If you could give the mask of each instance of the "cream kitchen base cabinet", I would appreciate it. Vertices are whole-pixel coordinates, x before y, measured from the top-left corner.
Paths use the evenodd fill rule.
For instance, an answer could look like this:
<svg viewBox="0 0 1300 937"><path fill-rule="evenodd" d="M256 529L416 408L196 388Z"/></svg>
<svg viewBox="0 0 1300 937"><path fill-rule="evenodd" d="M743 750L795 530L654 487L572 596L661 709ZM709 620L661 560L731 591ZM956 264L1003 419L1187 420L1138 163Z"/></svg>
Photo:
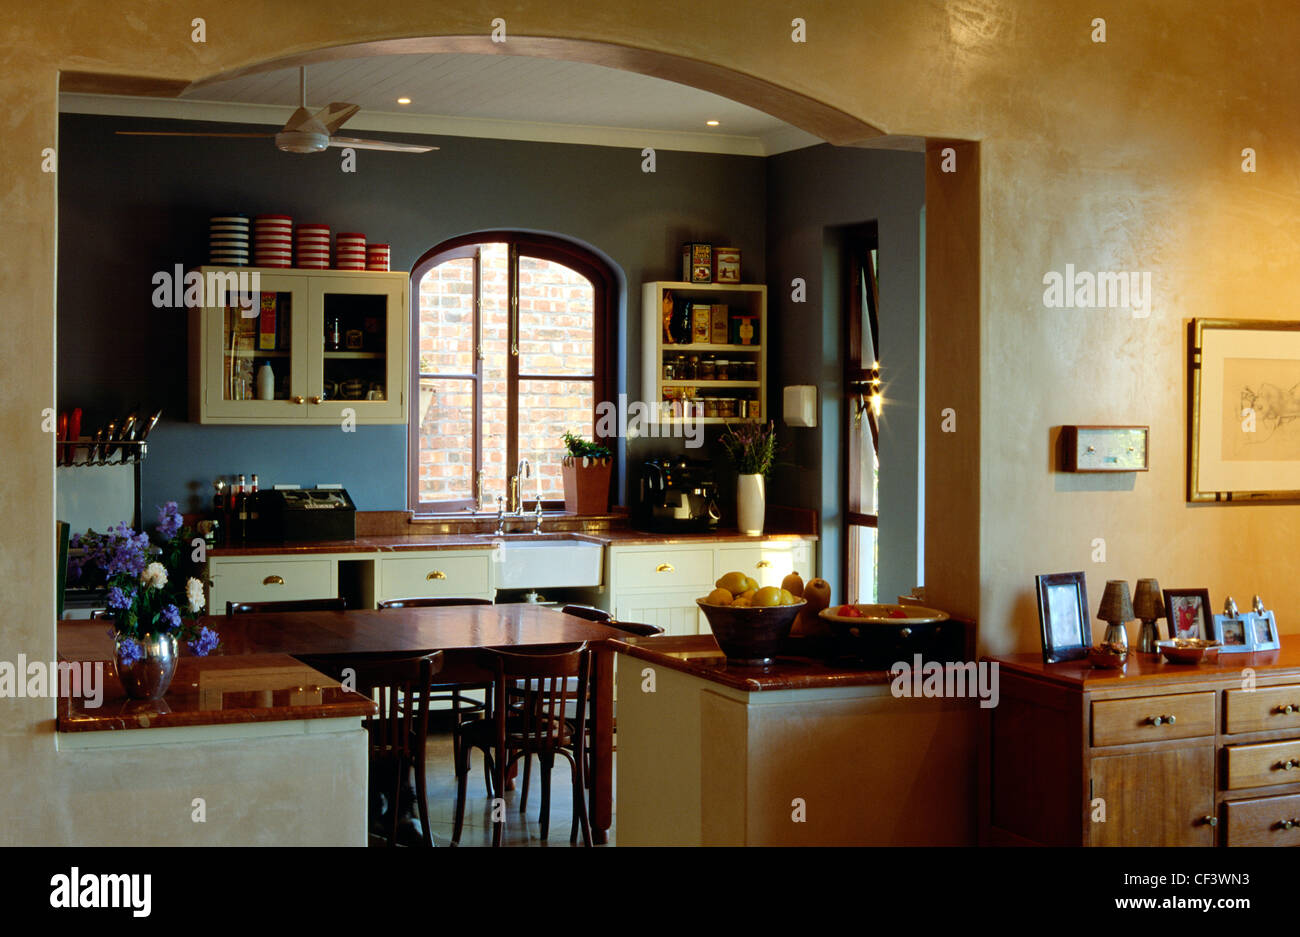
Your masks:
<svg viewBox="0 0 1300 937"><path fill-rule="evenodd" d="M210 557L207 576L212 580L208 601L211 614L225 614L226 602L263 602L331 598L338 595L338 565L334 557L290 558L271 556L255 557Z"/></svg>
<svg viewBox="0 0 1300 937"><path fill-rule="evenodd" d="M616 619L658 625L671 635L712 634L695 601L712 591L717 579L728 571L740 571L753 578L762 586L779 586L783 578L795 570L806 579L811 578L813 567L813 543L806 541L773 541L737 544L716 542L651 546L610 546L607 557L607 579L611 587L611 608Z"/></svg>

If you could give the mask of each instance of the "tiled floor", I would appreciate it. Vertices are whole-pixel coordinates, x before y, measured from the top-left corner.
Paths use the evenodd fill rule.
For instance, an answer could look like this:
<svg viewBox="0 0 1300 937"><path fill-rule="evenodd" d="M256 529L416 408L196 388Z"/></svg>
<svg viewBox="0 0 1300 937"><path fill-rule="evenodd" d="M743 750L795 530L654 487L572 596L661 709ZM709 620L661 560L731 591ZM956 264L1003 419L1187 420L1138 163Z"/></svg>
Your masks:
<svg viewBox="0 0 1300 937"><path fill-rule="evenodd" d="M534 758L527 805L527 817L521 817L518 807L522 784L522 765L516 783L516 789L505 793L507 814L503 843L507 846L569 846L570 829L573 817L569 766L566 760L557 757L552 776L549 839L541 840L539 817L541 795L539 766ZM450 733L431 729L427 744L426 778L432 834L436 846L450 846L454 824L456 787ZM481 752L475 752L471 765L464 828L460 846L490 846L492 837L490 806L486 793ZM609 845L613 845L617 817L610 831Z"/></svg>

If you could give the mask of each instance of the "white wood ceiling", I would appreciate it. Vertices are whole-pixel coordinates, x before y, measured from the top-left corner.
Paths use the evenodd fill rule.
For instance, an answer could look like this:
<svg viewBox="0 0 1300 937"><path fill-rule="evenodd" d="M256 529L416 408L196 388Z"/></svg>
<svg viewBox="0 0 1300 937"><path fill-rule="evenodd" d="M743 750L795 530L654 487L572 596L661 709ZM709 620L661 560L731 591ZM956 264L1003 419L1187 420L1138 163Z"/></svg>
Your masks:
<svg viewBox="0 0 1300 937"><path fill-rule="evenodd" d="M365 57L320 63L307 67L307 100L312 111L334 100L360 105L362 112L348 122L344 132L383 130L634 146L765 155L815 144L821 140L765 113L711 93L661 79L595 65L521 56L466 54L415 54ZM299 103L298 69L292 68L254 74L192 88L178 100L120 98L94 95L65 95L61 110L69 111L281 124ZM412 99L409 105L397 104L399 96ZM706 126L708 120L720 121L717 127Z"/></svg>

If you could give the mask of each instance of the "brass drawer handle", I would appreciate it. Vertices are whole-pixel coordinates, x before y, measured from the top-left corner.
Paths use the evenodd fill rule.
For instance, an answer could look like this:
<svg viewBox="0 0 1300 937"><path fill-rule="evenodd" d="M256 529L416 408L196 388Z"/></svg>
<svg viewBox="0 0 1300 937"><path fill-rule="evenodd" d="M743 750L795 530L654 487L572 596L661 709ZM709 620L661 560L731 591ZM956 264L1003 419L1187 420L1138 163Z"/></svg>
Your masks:
<svg viewBox="0 0 1300 937"><path fill-rule="evenodd" d="M1292 714L1300 711L1300 705L1292 704L1288 704L1284 706L1280 706L1274 709L1274 714Z"/></svg>
<svg viewBox="0 0 1300 937"><path fill-rule="evenodd" d="M1274 770L1280 769L1287 771L1300 767L1300 760L1294 759L1290 759L1286 761L1274 766Z"/></svg>
<svg viewBox="0 0 1300 937"><path fill-rule="evenodd" d="M270 575L263 579L263 585L284 585L285 581L280 575Z"/></svg>
<svg viewBox="0 0 1300 937"><path fill-rule="evenodd" d="M431 580L446 580L446 574L440 570L433 570L426 575L426 581Z"/></svg>
<svg viewBox="0 0 1300 937"><path fill-rule="evenodd" d="M773 565L769 560L761 560L756 563L756 568L760 569L769 568Z"/></svg>
<svg viewBox="0 0 1300 937"><path fill-rule="evenodd" d="M1201 818L1203 823L1211 827L1217 827L1218 817L1211 815L1206 815Z"/></svg>
<svg viewBox="0 0 1300 937"><path fill-rule="evenodd" d="M660 563L656 568L655 572L671 572L675 571L673 565L666 563Z"/></svg>
<svg viewBox="0 0 1300 937"><path fill-rule="evenodd" d="M1148 722L1152 725L1157 727L1163 724L1172 725L1176 723L1176 715L1160 715L1148 717Z"/></svg>

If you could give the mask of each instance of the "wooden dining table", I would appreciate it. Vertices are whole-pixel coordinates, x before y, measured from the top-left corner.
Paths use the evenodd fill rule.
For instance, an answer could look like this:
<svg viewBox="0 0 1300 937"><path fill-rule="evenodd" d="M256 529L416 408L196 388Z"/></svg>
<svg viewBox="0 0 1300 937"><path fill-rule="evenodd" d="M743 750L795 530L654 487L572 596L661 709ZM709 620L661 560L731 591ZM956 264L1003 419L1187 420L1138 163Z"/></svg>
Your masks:
<svg viewBox="0 0 1300 937"><path fill-rule="evenodd" d="M301 658L387 653L445 653L438 680L476 682L486 677L476 660L480 649L538 649L586 641L592 651L593 696L591 708L592 770L589 793L589 819L594 843L606 843L612 821L613 719L613 652L604 642L625 634L618 630L533 603L398 609L261 613L206 617L203 622L221 637L220 653L232 655L285 654ZM73 649L71 642L92 639L106 641L101 627L60 633L60 654ZM91 649L77 647L79 658Z"/></svg>

